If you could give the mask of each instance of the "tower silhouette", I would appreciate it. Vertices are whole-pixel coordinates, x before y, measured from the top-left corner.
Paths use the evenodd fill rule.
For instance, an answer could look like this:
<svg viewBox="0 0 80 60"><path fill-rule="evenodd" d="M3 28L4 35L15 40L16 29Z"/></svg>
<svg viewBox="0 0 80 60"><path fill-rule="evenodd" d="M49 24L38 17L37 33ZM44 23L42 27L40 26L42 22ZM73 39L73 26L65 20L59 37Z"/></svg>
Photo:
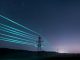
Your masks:
<svg viewBox="0 0 80 60"><path fill-rule="evenodd" d="M38 43L37 48L38 46L38 51L41 51L42 49L42 40L40 35L38 38Z"/></svg>

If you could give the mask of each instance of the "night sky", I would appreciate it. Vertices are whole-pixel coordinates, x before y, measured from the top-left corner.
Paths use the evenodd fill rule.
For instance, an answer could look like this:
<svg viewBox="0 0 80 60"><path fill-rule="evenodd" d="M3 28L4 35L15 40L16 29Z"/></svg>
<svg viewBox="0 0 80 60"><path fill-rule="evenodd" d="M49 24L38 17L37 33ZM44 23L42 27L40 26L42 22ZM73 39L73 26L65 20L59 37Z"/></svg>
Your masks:
<svg viewBox="0 0 80 60"><path fill-rule="evenodd" d="M62 53L64 49L65 52L80 52L79 49L80 51L80 45L79 47L80 43L80 1L74 0L0 0L0 14L1 14L8 17L9 18L13 19L14 21L18 22L23 25L30 28L31 29L39 33L44 36L48 39L49 45L47 47L49 48L46 48L50 51L54 51L54 50L58 51L62 51Z"/></svg>

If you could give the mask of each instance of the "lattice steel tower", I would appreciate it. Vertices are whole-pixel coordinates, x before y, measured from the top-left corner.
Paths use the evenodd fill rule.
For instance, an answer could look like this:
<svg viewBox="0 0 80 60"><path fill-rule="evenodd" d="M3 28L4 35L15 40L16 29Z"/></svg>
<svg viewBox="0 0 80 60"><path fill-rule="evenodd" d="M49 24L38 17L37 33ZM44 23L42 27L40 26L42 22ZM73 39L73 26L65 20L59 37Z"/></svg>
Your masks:
<svg viewBox="0 0 80 60"><path fill-rule="evenodd" d="M41 51L42 49L42 40L40 36L38 38L38 43L37 48L38 46L38 51Z"/></svg>

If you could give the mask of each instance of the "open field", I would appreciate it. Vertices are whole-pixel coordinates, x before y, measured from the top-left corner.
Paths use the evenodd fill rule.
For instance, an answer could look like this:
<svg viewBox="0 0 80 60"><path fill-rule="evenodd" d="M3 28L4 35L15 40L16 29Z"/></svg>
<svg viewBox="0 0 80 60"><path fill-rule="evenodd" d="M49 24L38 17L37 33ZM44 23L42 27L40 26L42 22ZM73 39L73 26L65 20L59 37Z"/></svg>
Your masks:
<svg viewBox="0 0 80 60"><path fill-rule="evenodd" d="M0 60L43 60L48 59L49 60L57 58L68 58L72 57L72 58L76 57L80 57L80 54L60 54L56 52L43 52L45 51L39 52L30 51L22 50L17 50L4 48L1 48L0 51Z"/></svg>

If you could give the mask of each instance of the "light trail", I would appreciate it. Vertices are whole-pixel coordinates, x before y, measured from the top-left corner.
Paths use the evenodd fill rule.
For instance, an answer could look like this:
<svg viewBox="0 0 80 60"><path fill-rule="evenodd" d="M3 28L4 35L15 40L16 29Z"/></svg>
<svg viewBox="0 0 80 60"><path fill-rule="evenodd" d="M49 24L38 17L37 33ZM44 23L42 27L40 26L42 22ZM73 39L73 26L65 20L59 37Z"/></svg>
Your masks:
<svg viewBox="0 0 80 60"><path fill-rule="evenodd" d="M3 16L4 15L0 15L0 17L1 17L17 25L23 27L23 28L28 30L38 35L40 35L40 34L24 26L8 18Z"/></svg>
<svg viewBox="0 0 80 60"><path fill-rule="evenodd" d="M15 31L17 31L23 34L28 35L32 37L36 37L34 38L39 37L26 32L20 30L7 25L0 23L0 25L4 26L11 29Z"/></svg>
<svg viewBox="0 0 80 60"><path fill-rule="evenodd" d="M40 34L24 26L8 18L3 16L4 15L0 15L0 17L9 21L21 27L34 33L35 33L36 36L38 36L45 37ZM46 38L44 43L47 44L49 43L47 41ZM24 32L20 30L19 30L17 31ZM14 28L13 27L13 29L14 29ZM15 30L16 30L16 29L15 28Z"/></svg>
<svg viewBox="0 0 80 60"><path fill-rule="evenodd" d="M21 33L8 29L1 26L0 25L0 30L10 33L15 35L20 36L24 38L34 40L34 41L38 39L37 38L35 39L28 36L26 36Z"/></svg>
<svg viewBox="0 0 80 60"><path fill-rule="evenodd" d="M13 38L18 39L23 41L30 42L35 44L35 42L33 41L29 41L29 39L27 40L28 39L24 39L16 37L9 35L4 34L0 33L0 35L1 35Z"/></svg>
<svg viewBox="0 0 80 60"><path fill-rule="evenodd" d="M36 45L35 44L24 41L20 41L15 39L11 39L2 37L0 37L0 40L5 41L16 43L22 44L35 46L36 48Z"/></svg>

